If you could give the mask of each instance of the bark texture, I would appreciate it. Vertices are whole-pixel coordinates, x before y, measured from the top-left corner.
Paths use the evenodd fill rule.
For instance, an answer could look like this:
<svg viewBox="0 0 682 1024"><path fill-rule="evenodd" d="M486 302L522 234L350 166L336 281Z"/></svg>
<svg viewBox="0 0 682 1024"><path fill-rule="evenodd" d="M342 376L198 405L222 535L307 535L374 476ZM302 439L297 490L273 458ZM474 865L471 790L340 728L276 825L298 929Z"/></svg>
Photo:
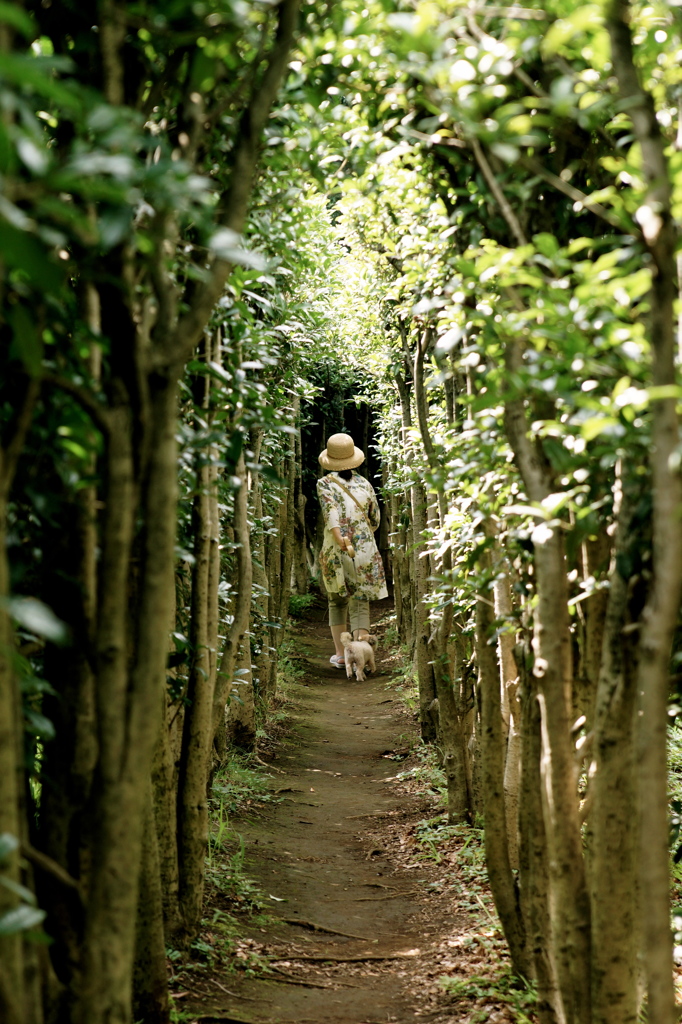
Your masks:
<svg viewBox="0 0 682 1024"><path fill-rule="evenodd" d="M529 979L532 975L531 964L527 954L525 928L520 909L519 896L511 867L507 837L504 785L504 750L498 664L495 649L491 642L494 611L491 599L481 594L477 602L476 623L476 640L481 716L481 733L486 865L495 903L510 951L514 973Z"/></svg>
<svg viewBox="0 0 682 1024"><path fill-rule="evenodd" d="M652 423L651 464L653 483L653 589L642 616L639 656L638 764L640 823L640 863L642 891L648 895L642 921L643 952L647 981L649 1019L660 1024L671 1024L676 1015L672 973L672 939L669 917L669 878L667 822L666 763L668 676L672 640L679 612L682 583L682 487L678 457L680 434L675 397L656 397L651 401ZM642 89L635 66L629 20L629 5L623 0L613 0L606 13L614 71L642 152L642 169L648 188L647 199L638 212L643 238L653 261L650 325L653 385L664 388L676 384L674 299L676 295L675 251L679 238L671 213L671 181L665 149L652 97Z"/></svg>
<svg viewBox="0 0 682 1024"><path fill-rule="evenodd" d="M204 861L208 842L208 811L207 788L211 753L215 675L212 671L209 629L212 601L210 589L212 535L210 466L203 448L197 451L196 464L197 493L193 505L194 560L192 574L189 640L191 655L183 729L178 795L178 830L180 914L187 937L193 935L199 927L203 900ZM199 379L202 417L207 414L210 394L208 378Z"/></svg>
<svg viewBox="0 0 682 1024"><path fill-rule="evenodd" d="M631 544L630 527L637 494L628 493L627 486L618 501L616 542L611 570L594 724L594 774L590 782L590 825L593 850L590 875L592 912L593 984L594 1024L633 1024L638 1018L637 963L639 924L636 913L637 872L635 855L637 847L636 787L634 773L634 718L637 685L637 639L631 627L642 611L635 589L619 570L621 559Z"/></svg>
<svg viewBox="0 0 682 1024"><path fill-rule="evenodd" d="M571 736L572 716L572 695L571 638L568 611L567 575L560 528L541 523L533 533L537 595L534 624L534 674L538 680L542 730L542 750L543 810L550 860L550 905L552 916L552 947L561 999L558 1016L569 1024L589 1024L591 1017L590 952L590 910L583 858L577 792L577 773ZM525 412L521 398L509 397L505 405L505 429L529 499L540 504L551 492L551 471L540 446L529 438ZM511 342L507 351L507 369L511 381L520 368L522 356L517 343Z"/></svg>
<svg viewBox="0 0 682 1024"><path fill-rule="evenodd" d="M233 618L222 652L213 707L212 736L220 729L224 729L225 706L234 680L241 648L249 643L247 636L251 605L253 575L248 517L248 487L243 452L239 458L236 474L241 482L234 499L234 537L236 545L236 572L235 577L237 588L233 610ZM251 668L249 656L248 685L252 691L248 701L253 702ZM250 742L255 742L255 727Z"/></svg>

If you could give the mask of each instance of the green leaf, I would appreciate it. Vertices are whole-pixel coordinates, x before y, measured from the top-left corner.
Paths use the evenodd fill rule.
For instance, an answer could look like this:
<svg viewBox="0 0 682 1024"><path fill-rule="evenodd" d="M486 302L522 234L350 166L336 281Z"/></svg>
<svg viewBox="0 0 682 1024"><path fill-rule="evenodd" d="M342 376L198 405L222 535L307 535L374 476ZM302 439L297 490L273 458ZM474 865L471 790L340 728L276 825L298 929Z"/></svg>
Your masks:
<svg viewBox="0 0 682 1024"><path fill-rule="evenodd" d="M529 515L540 519L546 519L548 514L545 510L536 506L532 506L520 504L514 504L505 507L502 511L505 515L510 514L525 516Z"/></svg>
<svg viewBox="0 0 682 1024"><path fill-rule="evenodd" d="M237 233L227 228L222 228L215 232L208 242L208 246L218 257L231 263L260 270L266 269L266 261L262 255L244 249L241 243L243 239Z"/></svg>
<svg viewBox="0 0 682 1024"><path fill-rule="evenodd" d="M4 53L0 67L0 79L4 79L20 87L28 87L44 98L50 99L65 110L76 110L81 106L80 101L76 94L62 85L53 77L55 68L58 67L62 70L69 70L74 66L70 60L62 60L58 62L53 58L40 58Z"/></svg>
<svg viewBox="0 0 682 1024"><path fill-rule="evenodd" d="M26 905L21 905L0 917L0 936L5 936L28 930L41 923L45 917L45 912L36 908Z"/></svg>
<svg viewBox="0 0 682 1024"><path fill-rule="evenodd" d="M0 22L10 25L24 36L27 40L32 41L36 36L36 28L30 16L20 7L16 4L4 2L0 2ZM5 56L3 53L3 62Z"/></svg>
<svg viewBox="0 0 682 1024"><path fill-rule="evenodd" d="M537 250L545 256L551 259L555 257L559 250L559 245L557 240L554 235L546 232L542 232L533 236L533 242Z"/></svg>
<svg viewBox="0 0 682 1024"><path fill-rule="evenodd" d="M515 163L519 158L520 152L517 146L504 142L493 142L490 147L493 152L503 161L509 163Z"/></svg>
<svg viewBox="0 0 682 1024"><path fill-rule="evenodd" d="M51 260L38 240L27 233L5 222L0 221L0 251L7 265L24 272L30 280L40 287L42 291L58 292L62 285L63 275L61 268Z"/></svg>
<svg viewBox="0 0 682 1024"><path fill-rule="evenodd" d="M44 603L34 598L26 597L15 597L8 600L6 604L10 616L20 625L29 631L54 643L64 643L68 635L68 630L66 624L56 616L54 612Z"/></svg>
<svg viewBox="0 0 682 1024"><path fill-rule="evenodd" d="M34 894L24 886L10 878L0 875L0 884L6 889L12 892L27 903L33 906L36 904L36 899Z"/></svg>
<svg viewBox="0 0 682 1024"><path fill-rule="evenodd" d="M12 329L13 337L10 346L10 357L19 359L23 364L28 374L32 377L39 376L42 368L43 342L35 322L25 306L17 305L8 311L7 318Z"/></svg>
<svg viewBox="0 0 682 1024"><path fill-rule="evenodd" d="M54 739L56 731L52 721L45 716L28 708L25 712L25 717L28 728L27 730L30 734L47 741Z"/></svg>
<svg viewBox="0 0 682 1024"><path fill-rule="evenodd" d="M0 834L0 863L6 860L9 855L17 850L19 846L19 841L17 837L10 833L5 832L5 833Z"/></svg>
<svg viewBox="0 0 682 1024"><path fill-rule="evenodd" d="M556 21L550 26L544 37L542 44L542 52L547 57L554 55L563 45L587 29L603 23L603 12L601 7L595 4L586 4L580 6L567 17Z"/></svg>
<svg viewBox="0 0 682 1024"><path fill-rule="evenodd" d="M596 415L588 419L583 423L581 428L582 436L588 441L595 439L598 436L604 434L611 436L619 436L623 429L619 421L613 417L604 415Z"/></svg>

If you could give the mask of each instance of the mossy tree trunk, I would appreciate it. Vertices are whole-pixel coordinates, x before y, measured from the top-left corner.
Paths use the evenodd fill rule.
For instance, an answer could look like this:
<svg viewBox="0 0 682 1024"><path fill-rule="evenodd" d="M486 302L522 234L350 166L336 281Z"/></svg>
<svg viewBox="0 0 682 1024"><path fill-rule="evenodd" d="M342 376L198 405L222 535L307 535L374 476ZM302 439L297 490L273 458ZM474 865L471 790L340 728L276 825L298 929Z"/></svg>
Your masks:
<svg viewBox="0 0 682 1024"><path fill-rule="evenodd" d="M563 545L559 530L541 523L533 533L537 596L534 623L535 674L538 680L542 723L543 812L551 866L552 947L561 999L559 1018L563 1012L567 1024L589 1024L591 1019L590 948L590 911L582 849L581 826L578 812L577 771L571 734L572 718L572 698L571 637L568 610L568 585ZM541 447L530 440L523 401L516 396L508 397L505 407L505 429L529 499L539 503L551 493L551 472ZM522 354L517 343L510 342L507 351L507 369L510 381L517 378Z"/></svg>
<svg viewBox="0 0 682 1024"><path fill-rule="evenodd" d="M228 696L239 678L235 675L242 649L250 644L248 633L252 595L253 572L248 511L248 487L244 453L242 452L237 463L236 474L240 484L235 494L233 521L236 564L234 578L236 591L232 608L233 619L222 650L213 705L213 713L210 737L225 729L225 712ZM253 705L253 683L249 656L248 678L244 677L238 688L248 687L250 691L244 702ZM245 731L242 745L251 749L255 743L255 723L247 740Z"/></svg>
<svg viewBox="0 0 682 1024"><path fill-rule="evenodd" d="M21 399L17 404L18 414L0 450L0 835L7 835L16 844L6 849L0 864L0 878L7 881L8 885L0 885L0 915L14 911L19 905L18 893L10 887L21 883L19 842L23 834L24 827L20 811L23 782L23 725L18 681L13 662L14 640L13 630L7 607L10 594L7 554L7 505L19 458L30 423L38 391L38 382L27 378L17 383ZM22 933L0 936L0 1010L7 1024L29 1024L30 999L25 970L25 963Z"/></svg>
<svg viewBox="0 0 682 1024"><path fill-rule="evenodd" d="M531 960L528 955L525 925L521 911L519 892L510 863L504 784L505 747L504 743L499 670L493 636L494 609L492 586L488 592L479 593L476 608L476 650L479 679L481 730L482 781L485 825L485 845L487 870L495 903L509 948L514 972L521 977L530 978L532 974Z"/></svg>
<svg viewBox="0 0 682 1024"><path fill-rule="evenodd" d="M180 916L185 936L191 936L198 930L203 900L203 866L208 840L208 805L206 792L211 748L215 675L211 670L209 634L210 582L217 588L217 579L211 580L211 537L210 460L204 445L195 454L196 488L192 512L192 533L194 541L189 636L191 662L189 670L178 785L178 847ZM197 378L195 391L197 431L207 415L210 401L210 377Z"/></svg>
<svg viewBox="0 0 682 1024"><path fill-rule="evenodd" d="M426 742L433 742L436 738L436 725L437 717L435 713L436 689L432 665L430 664L428 647L429 639L428 611L425 601L428 591L428 563L425 557L426 497L423 485L415 476L410 485L411 536L411 555L415 585L414 600L414 653L419 689L420 723L422 739ZM396 373L395 378L400 400L403 435L406 439L412 425L412 416L409 390L401 374ZM406 447L406 458L409 468L412 464L410 447Z"/></svg>
<svg viewBox="0 0 682 1024"><path fill-rule="evenodd" d="M469 782L468 759L467 710L457 700L454 676L454 654L451 641L453 625L453 606L451 601L446 601L436 622L428 626L426 653L434 679L438 708L439 745L448 788L448 817L451 822L471 820L473 815L473 800ZM431 436L424 383L424 360L431 341L431 331L427 329L417 341L413 373L415 409L424 452L431 471L436 476L441 464ZM432 556L432 574L441 574L447 581L452 575L452 549L447 543L441 557ZM447 514L446 497L441 487L437 492L435 509L436 519L435 528L445 533Z"/></svg>
<svg viewBox="0 0 682 1024"><path fill-rule="evenodd" d="M270 629L268 625L269 591L269 582L265 564L266 540L264 529L263 488L261 474L253 468L250 475L251 483L249 501L254 525L251 534L251 539L253 582L253 602L256 616L258 652L253 661L252 669L254 686L258 694L265 693L270 675L273 652L270 641ZM261 428L253 428L250 433L250 449L254 464L259 464L264 433Z"/></svg>
<svg viewBox="0 0 682 1024"><path fill-rule="evenodd" d="M591 856L590 871L592 922L594 1024L635 1024L639 1016L638 983L638 939L640 927L637 911L637 828L634 747L634 718L637 696L637 647L636 628L642 609L641 585L622 576L620 567L639 537L631 532L634 508L641 495L636 480L631 480L628 475L619 479L614 510L617 526L607 603L602 656L594 718L594 767L588 793Z"/></svg>
<svg viewBox="0 0 682 1024"><path fill-rule="evenodd" d="M652 263L649 329L654 387L663 390L651 400L652 428L650 464L653 484L653 587L642 616L639 648L637 770L639 785L640 835L639 854L642 890L647 895L642 917L643 956L647 981L649 1019L659 1024L671 1024L676 1018L672 965L672 938L669 916L669 874L666 746L667 742L668 676L673 636L678 620L682 583L682 482L679 466L680 429L675 396L664 392L677 388L675 323L676 273L675 253L680 238L672 214L672 185L666 150L652 96L643 90L634 61L629 4L623 0L612 0L606 11L613 67L642 155L642 173L647 186L647 197L640 207L642 235Z"/></svg>

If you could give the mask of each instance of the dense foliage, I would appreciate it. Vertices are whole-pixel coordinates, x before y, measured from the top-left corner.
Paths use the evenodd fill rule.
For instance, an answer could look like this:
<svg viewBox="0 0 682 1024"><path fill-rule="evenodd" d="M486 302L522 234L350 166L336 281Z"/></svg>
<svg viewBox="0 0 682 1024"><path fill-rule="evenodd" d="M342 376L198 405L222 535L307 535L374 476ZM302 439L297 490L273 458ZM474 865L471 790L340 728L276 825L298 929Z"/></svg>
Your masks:
<svg viewBox="0 0 682 1024"><path fill-rule="evenodd" d="M645 1000L651 1020L673 1021L665 732L679 658L677 637L682 567L677 302L682 176L680 129L682 26L674 5L557 0L510 7L409 0L170 3L0 3L0 254L3 272L0 317L0 1012L9 1023L168 1021L164 942L187 946L201 921L207 832L206 783L230 745L254 749L257 708L276 688L276 657L292 588L302 596L316 577L322 526L314 498L318 454L330 432L346 428L368 452L367 473L380 490L384 518L379 545L392 572L399 635L419 680L421 736L440 751L453 822L484 814L488 873L516 972L537 981L542 1021L634 1023ZM38 928L52 938L49 955L30 939ZM637 984L641 953L647 993Z"/></svg>

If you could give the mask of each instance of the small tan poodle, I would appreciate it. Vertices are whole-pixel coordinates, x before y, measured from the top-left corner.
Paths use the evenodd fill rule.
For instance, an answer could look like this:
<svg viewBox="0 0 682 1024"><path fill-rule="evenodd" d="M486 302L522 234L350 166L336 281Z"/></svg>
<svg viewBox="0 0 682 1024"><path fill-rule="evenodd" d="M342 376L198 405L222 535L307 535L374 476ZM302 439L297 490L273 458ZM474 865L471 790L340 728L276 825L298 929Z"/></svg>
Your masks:
<svg viewBox="0 0 682 1024"><path fill-rule="evenodd" d="M364 640L354 640L351 633L345 632L341 634L340 641L344 648L344 655L347 677L351 679L354 671L357 681L364 681L365 677L364 671L366 666L371 673L376 671L374 652L373 648L376 644L376 637L370 634Z"/></svg>

